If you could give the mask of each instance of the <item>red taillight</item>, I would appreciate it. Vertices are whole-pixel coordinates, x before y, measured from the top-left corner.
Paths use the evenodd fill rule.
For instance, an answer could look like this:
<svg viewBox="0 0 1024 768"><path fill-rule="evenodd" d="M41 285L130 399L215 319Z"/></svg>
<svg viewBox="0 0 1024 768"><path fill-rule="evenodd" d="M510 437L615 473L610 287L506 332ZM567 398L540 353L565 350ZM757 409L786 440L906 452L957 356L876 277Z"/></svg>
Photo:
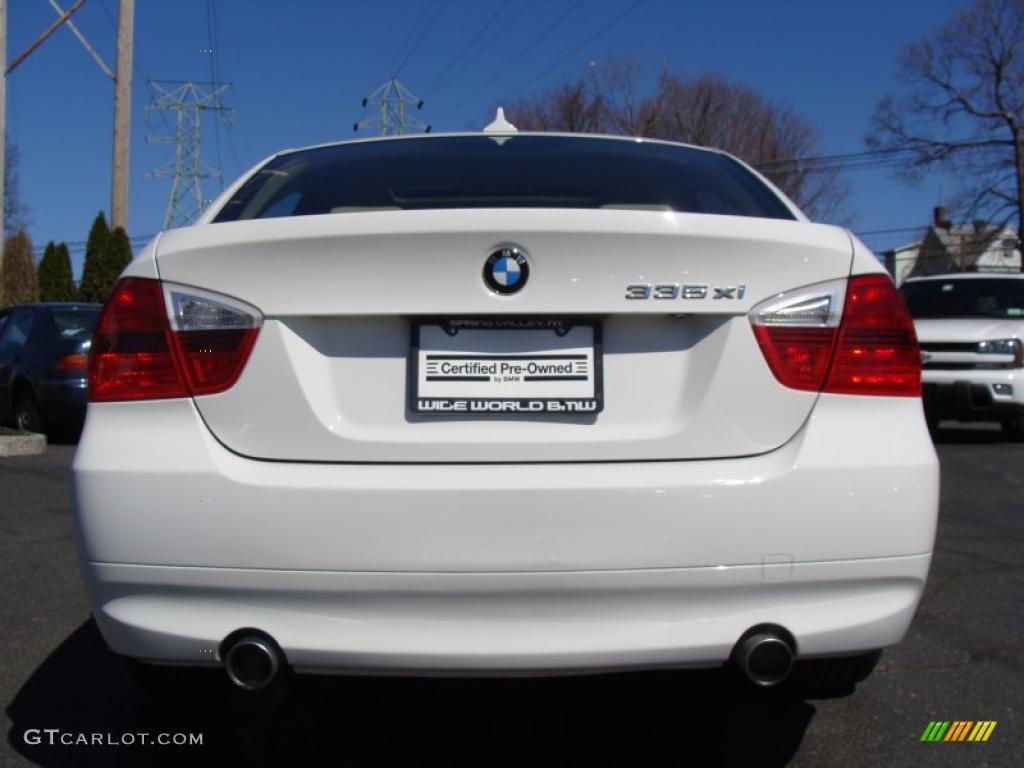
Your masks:
<svg viewBox="0 0 1024 768"><path fill-rule="evenodd" d="M224 391L234 384L243 369L258 332L258 318L232 306L227 298L223 301L169 289L174 308L183 310L170 321L164 285L156 279L125 278L119 281L102 312L93 338L89 364L89 399L96 402L186 397Z"/></svg>
<svg viewBox="0 0 1024 768"><path fill-rule="evenodd" d="M900 295L886 275L853 276L847 283L841 318L837 313L839 297L831 284L805 290L794 298L778 297L752 316L754 333L770 368L780 382L791 388L842 394L920 396L920 357L912 320Z"/></svg>
<svg viewBox="0 0 1024 768"><path fill-rule="evenodd" d="M155 279L124 278L119 280L101 313L91 346L89 370L89 399L95 402L183 397L187 394L173 350L161 283Z"/></svg>
<svg viewBox="0 0 1024 768"><path fill-rule="evenodd" d="M830 373L824 391L833 393L902 396L921 396L920 353L912 319L902 297L885 274L851 277L849 282L843 316Z"/></svg>

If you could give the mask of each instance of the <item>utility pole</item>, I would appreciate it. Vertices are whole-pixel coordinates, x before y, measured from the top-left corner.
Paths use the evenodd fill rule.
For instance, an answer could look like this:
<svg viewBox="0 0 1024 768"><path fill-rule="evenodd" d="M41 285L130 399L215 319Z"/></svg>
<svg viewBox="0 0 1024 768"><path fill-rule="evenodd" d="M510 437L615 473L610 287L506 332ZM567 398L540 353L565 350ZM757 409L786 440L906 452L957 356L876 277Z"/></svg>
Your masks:
<svg viewBox="0 0 1024 768"><path fill-rule="evenodd" d="M154 143L174 144L175 154L174 161L163 168L147 174L152 177L172 178L172 186L163 224L164 229L189 223L204 210L202 179L221 177L221 171L204 164L201 158L201 129L203 111L215 111L227 116L232 111L221 102L221 96L231 85L226 83L168 82L148 81L153 95L151 104L146 107L147 114L156 111L172 112L174 123L174 136L147 136L147 142Z"/></svg>
<svg viewBox="0 0 1024 768"><path fill-rule="evenodd" d="M407 108L421 109L424 103L395 78L391 78L361 101L363 107L373 105L378 107L378 115L355 123L353 127L354 132L371 127L382 135L399 135L415 131L430 132L431 126L423 123L417 119L406 115Z"/></svg>
<svg viewBox="0 0 1024 768"><path fill-rule="evenodd" d="M114 102L113 148L111 200L111 228L127 227L127 200L129 157L132 64L134 20L134 0L120 0L117 35L117 53Z"/></svg>
<svg viewBox="0 0 1024 768"><path fill-rule="evenodd" d="M7 76L62 25L67 25L92 57L106 76L113 77L110 70L83 35L71 21L71 17L83 4L86 0L75 0L65 11L56 0L47 0L58 15L26 48L7 65L6 60L6 27L7 17L5 0L0 0L0 219L4 218L2 213L5 207L6 193L4 182L6 159L5 85ZM128 5L128 24L133 17L134 0L121 0L122 26L125 22L124 8ZM130 88L131 42L131 33L129 29L126 64L128 72L127 79ZM127 157L127 111L130 107L130 101L125 98L124 139L125 145L124 152ZM122 68L122 56L119 35L119 48L118 73ZM3 227L0 225L0 249L3 242ZM115 116L115 138L117 135L117 120ZM124 165L125 173L127 168L127 158ZM123 226L123 205L121 226Z"/></svg>

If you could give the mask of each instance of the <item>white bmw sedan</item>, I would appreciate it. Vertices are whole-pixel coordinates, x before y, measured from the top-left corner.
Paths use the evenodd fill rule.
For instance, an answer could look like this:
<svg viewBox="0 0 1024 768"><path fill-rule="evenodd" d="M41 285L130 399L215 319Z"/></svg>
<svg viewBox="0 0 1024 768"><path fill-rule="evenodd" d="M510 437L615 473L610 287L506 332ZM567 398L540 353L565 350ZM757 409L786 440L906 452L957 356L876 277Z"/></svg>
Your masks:
<svg viewBox="0 0 1024 768"><path fill-rule="evenodd" d="M98 627L115 653L161 665L221 665L242 689L267 687L282 671L414 674L540 674L719 665L731 660L756 684L777 684L803 659L820 659L838 679L864 674L866 653L900 642L912 618L928 572L936 524L939 470L922 411L918 345L906 306L872 253L842 228L812 223L765 178L723 152L657 141L593 136L515 133L500 132L362 140L281 152L246 174L193 226L160 233L127 268L103 310L92 345L87 422L73 466L75 518L81 560Z"/></svg>

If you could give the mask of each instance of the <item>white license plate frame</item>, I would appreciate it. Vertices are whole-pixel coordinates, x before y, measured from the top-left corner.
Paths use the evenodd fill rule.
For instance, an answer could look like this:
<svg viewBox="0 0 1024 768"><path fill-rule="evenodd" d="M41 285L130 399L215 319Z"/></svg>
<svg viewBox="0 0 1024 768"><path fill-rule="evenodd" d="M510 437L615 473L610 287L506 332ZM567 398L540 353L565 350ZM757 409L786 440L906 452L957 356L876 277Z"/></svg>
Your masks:
<svg viewBox="0 0 1024 768"><path fill-rule="evenodd" d="M415 416L448 416L480 418L503 416L593 416L603 411L602 349L601 324L595 320L570 318L461 318L457 319L420 319L413 321L408 368L408 409Z"/></svg>

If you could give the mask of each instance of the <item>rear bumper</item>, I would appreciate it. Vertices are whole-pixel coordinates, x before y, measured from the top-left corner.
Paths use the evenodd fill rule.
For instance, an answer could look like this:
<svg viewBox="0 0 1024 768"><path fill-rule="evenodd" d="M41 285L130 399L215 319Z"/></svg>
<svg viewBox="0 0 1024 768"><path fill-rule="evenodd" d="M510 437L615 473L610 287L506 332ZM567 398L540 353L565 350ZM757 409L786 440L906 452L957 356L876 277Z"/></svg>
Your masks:
<svg viewBox="0 0 1024 768"><path fill-rule="evenodd" d="M725 662L740 635L755 624L772 623L786 627L797 639L799 656L830 655L889 646L901 640L912 618L928 570L930 555L772 567L768 566L513 574L366 573L277 571L101 565L90 566L97 622L113 651L154 660L207 664L219 659L219 644L231 631L255 626L275 638L292 666L300 670L453 674L577 672L641 668L699 666Z"/></svg>
<svg viewBox="0 0 1024 768"><path fill-rule="evenodd" d="M413 672L517 672L697 665L723 662L743 630L760 623L783 624L796 638L800 655L848 653L897 643L908 626L926 578L936 523L938 469L918 400L823 396L805 427L785 446L768 454L739 459L675 462L497 465L319 465L253 461L230 453L211 436L188 401L92 405L74 464L75 521L83 569L99 626L113 650L127 655L185 663L210 663L225 635L243 626L270 632L293 665L302 668Z"/></svg>

